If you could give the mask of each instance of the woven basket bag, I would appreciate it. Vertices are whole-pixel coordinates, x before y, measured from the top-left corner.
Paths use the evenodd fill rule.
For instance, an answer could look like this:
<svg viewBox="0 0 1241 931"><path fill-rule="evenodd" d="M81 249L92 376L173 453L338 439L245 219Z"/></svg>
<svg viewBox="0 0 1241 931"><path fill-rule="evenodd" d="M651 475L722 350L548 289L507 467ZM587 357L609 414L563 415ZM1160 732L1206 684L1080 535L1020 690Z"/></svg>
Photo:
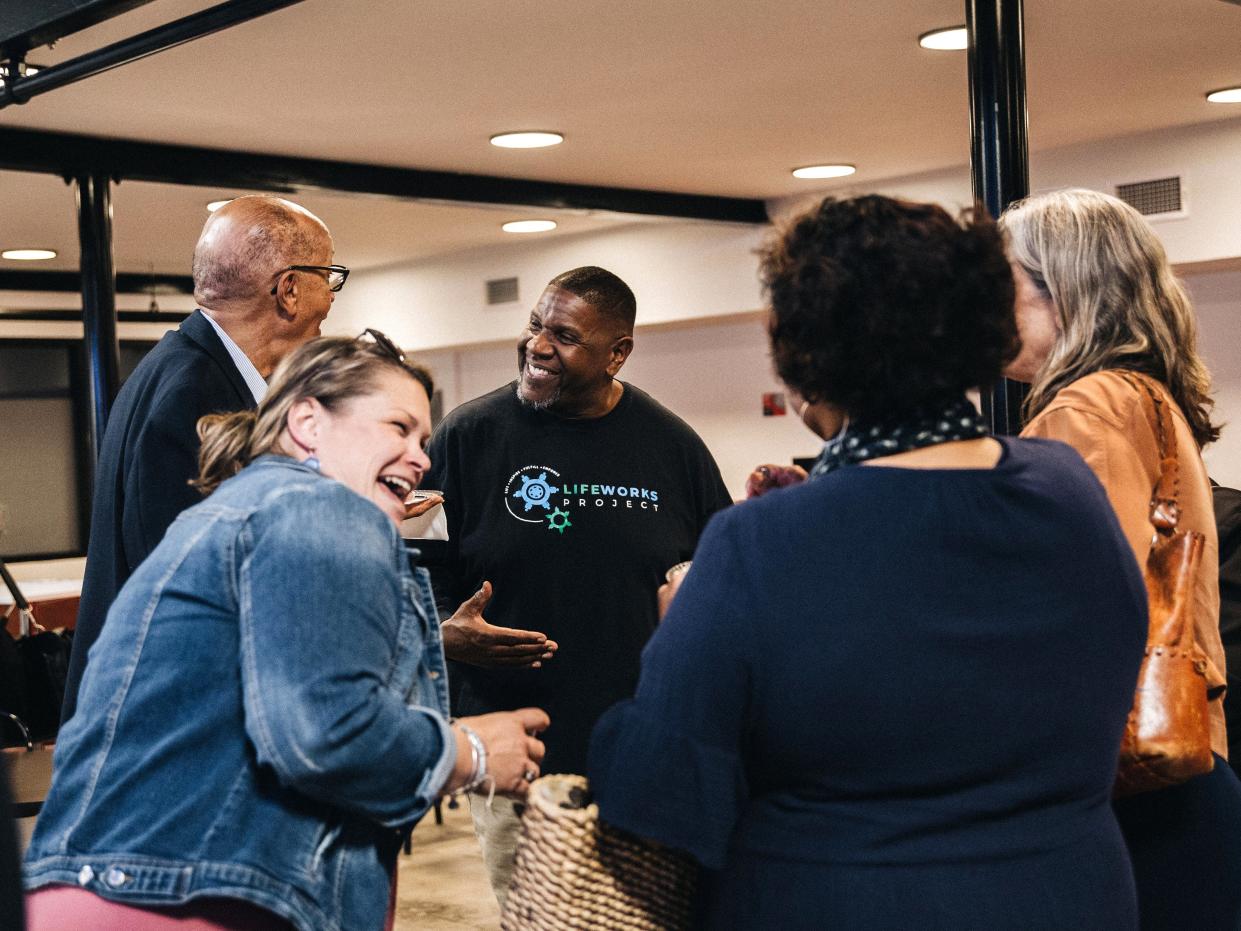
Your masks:
<svg viewBox="0 0 1241 931"><path fill-rule="evenodd" d="M688 856L599 823L598 806L590 800L586 778L574 775L549 775L536 780L529 789L516 856L516 866L501 921L501 931L582 931L592 929L645 931L690 929L692 920L692 902L698 866Z"/></svg>

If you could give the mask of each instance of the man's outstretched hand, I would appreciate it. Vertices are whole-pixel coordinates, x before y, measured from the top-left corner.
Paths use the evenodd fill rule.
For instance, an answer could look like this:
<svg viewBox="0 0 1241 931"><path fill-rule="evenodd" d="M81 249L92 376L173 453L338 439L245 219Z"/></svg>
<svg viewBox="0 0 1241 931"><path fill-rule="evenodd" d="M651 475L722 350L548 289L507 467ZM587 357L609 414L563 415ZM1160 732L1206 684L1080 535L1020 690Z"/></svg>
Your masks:
<svg viewBox="0 0 1241 931"><path fill-rule="evenodd" d="M441 625L445 654L450 659L482 667L524 667L537 668L552 658L559 645L539 632L494 626L487 622L482 613L493 593L490 581L484 581L481 588L458 608L456 612Z"/></svg>

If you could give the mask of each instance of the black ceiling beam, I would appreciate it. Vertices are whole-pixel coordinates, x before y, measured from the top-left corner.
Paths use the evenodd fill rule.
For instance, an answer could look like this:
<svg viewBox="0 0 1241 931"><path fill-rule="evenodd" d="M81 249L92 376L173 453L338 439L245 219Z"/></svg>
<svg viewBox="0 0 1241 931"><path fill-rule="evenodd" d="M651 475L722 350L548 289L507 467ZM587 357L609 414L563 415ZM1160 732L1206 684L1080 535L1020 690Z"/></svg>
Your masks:
<svg viewBox="0 0 1241 931"><path fill-rule="evenodd" d="M0 273L0 291L57 292L80 293L82 283L80 271L30 270L18 270L2 269ZM194 294L192 276L168 274L128 273L120 272L116 276L116 292L126 294L167 293Z"/></svg>
<svg viewBox="0 0 1241 931"><path fill-rule="evenodd" d="M63 37L88 28L147 3L152 0L4 0L0 13L0 59L23 55L29 49L53 43Z"/></svg>
<svg viewBox="0 0 1241 931"><path fill-rule="evenodd" d="M578 209L760 224L768 221L763 200L540 181L273 155L0 127L0 169L52 173L67 177L91 170L106 172L116 179L288 193L309 189L458 203L497 204L555 209Z"/></svg>
<svg viewBox="0 0 1241 931"><path fill-rule="evenodd" d="M0 110L9 105L24 103L34 96L62 87L199 38L204 37L297 3L302 0L226 0L228 1L41 70L36 75L7 80L0 90Z"/></svg>
<svg viewBox="0 0 1241 931"><path fill-rule="evenodd" d="M79 310L16 310L12 311L0 311L0 322L16 321L61 322L83 322L83 313ZM193 310L154 310L119 310L116 316L119 323L181 323Z"/></svg>

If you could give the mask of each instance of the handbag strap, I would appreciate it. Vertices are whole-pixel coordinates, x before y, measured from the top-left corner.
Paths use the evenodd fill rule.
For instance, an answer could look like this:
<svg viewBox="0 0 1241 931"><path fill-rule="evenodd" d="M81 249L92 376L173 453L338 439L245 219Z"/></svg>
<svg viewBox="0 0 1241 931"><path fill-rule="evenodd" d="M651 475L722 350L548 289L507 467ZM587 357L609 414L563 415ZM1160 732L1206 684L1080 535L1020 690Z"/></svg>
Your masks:
<svg viewBox="0 0 1241 931"><path fill-rule="evenodd" d="M0 559L0 578L11 594L18 612L19 620L19 636L23 638L29 636L32 629L41 632L45 629L35 620L33 608L24 596L2 559ZM6 622L9 615L7 611L2 619Z"/></svg>
<svg viewBox="0 0 1241 931"><path fill-rule="evenodd" d="M1139 393L1146 416L1155 434L1159 457L1159 474L1152 492L1150 504L1150 521L1159 535L1170 536L1175 532L1179 521L1179 465L1173 432L1174 428L1167 401L1155 390L1151 376L1126 370L1119 370L1118 374Z"/></svg>

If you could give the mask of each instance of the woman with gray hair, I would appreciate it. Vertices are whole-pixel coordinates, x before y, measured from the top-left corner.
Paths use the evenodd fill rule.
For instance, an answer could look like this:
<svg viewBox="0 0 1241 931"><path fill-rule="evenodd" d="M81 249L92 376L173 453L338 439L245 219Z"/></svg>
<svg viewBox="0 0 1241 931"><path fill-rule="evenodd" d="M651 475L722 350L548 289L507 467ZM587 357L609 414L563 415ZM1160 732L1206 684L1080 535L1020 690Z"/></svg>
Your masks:
<svg viewBox="0 0 1241 931"><path fill-rule="evenodd" d="M1164 441L1179 463L1179 528L1203 533L1206 547L1192 589L1194 646L1207 674L1211 746L1218 759L1213 770L1174 787L1118 799L1113 803L1133 861L1143 929L1233 929L1241 927L1241 783L1223 760L1228 750L1223 711L1224 656L1219 633L1218 549L1209 481L1199 450L1219 436L1219 427L1211 421L1210 375L1198 354L1194 311L1153 230L1131 206L1105 194L1077 188L1030 197L1009 208L1002 219L1017 286L1017 314L1023 349L1006 374L1031 384L1024 436L1057 439L1076 448L1101 481L1139 565L1145 567L1155 532L1150 517L1152 495L1161 473L1160 439L1147 411L1147 392L1171 413L1172 436Z"/></svg>

